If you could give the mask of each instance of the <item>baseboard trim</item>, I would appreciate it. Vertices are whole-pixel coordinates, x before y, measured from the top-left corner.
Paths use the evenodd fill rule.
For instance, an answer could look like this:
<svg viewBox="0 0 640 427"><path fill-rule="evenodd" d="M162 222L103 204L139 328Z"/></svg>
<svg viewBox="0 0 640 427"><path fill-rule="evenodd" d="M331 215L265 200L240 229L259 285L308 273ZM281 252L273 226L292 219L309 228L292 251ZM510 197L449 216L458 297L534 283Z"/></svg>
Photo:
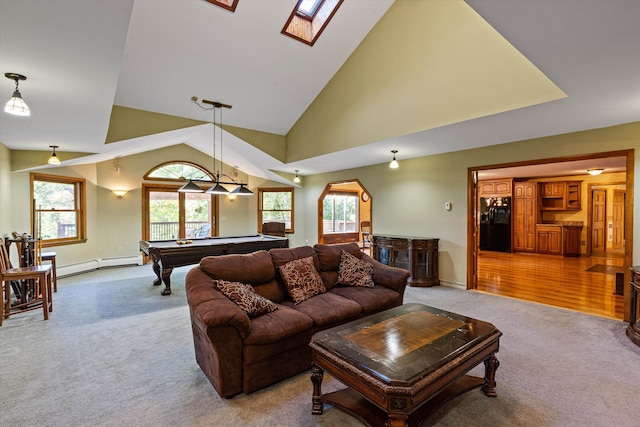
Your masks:
<svg viewBox="0 0 640 427"><path fill-rule="evenodd" d="M78 274L107 267L115 267L131 265L142 265L142 255L131 257L97 259L81 263L63 266L57 268L57 277L63 277Z"/></svg>

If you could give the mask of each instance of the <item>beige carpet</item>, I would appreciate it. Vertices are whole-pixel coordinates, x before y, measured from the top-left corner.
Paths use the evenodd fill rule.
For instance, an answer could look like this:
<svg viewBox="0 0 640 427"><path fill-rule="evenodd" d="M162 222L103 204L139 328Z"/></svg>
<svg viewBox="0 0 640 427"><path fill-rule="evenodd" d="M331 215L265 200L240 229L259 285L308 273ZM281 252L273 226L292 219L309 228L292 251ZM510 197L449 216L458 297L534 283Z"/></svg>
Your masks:
<svg viewBox="0 0 640 427"><path fill-rule="evenodd" d="M150 266L103 270L61 279L58 293L54 295L54 310L49 321L43 321L41 313L36 311L6 319L0 331L0 426L326 426L362 426L359 421L328 405L323 416L311 416L311 383L307 372L250 395L241 394L232 399L220 399L195 362L188 311L184 293L184 275L188 268L176 269L172 277L173 296L160 296L160 288L151 285L154 275ZM498 397L490 400L478 389L463 395L438 410L425 424L444 426L637 426L638 393L640 389L640 350L624 334L626 324L622 322L445 286L433 288L408 288L405 302L420 302L491 322L503 332L496 377ZM325 375L324 392L343 387L335 380ZM473 371L482 376L482 367Z"/></svg>

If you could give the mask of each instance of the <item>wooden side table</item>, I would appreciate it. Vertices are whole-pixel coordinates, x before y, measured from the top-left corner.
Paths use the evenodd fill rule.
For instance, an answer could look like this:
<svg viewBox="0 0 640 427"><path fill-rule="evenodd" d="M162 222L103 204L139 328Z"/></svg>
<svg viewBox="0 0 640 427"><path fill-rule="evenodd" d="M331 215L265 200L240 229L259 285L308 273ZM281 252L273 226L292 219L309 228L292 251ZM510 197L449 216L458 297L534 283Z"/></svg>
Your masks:
<svg viewBox="0 0 640 427"><path fill-rule="evenodd" d="M415 287L425 287L436 286L440 284L438 273L438 251L439 239L433 238L391 235L371 235L371 252L374 259L386 265L402 268L410 271L411 275L408 280L408 285Z"/></svg>
<svg viewBox="0 0 640 427"><path fill-rule="evenodd" d="M626 331L627 336L637 345L640 346L640 321L638 318L639 313L638 306L638 296L640 293L640 266L631 267L630 296L630 316L629 325Z"/></svg>

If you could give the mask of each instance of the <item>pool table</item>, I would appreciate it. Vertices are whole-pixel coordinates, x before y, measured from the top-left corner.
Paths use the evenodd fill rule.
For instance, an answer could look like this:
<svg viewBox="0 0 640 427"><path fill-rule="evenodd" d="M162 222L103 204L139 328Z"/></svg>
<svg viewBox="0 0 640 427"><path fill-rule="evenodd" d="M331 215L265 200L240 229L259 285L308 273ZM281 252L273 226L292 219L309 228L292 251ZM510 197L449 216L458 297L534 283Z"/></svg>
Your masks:
<svg viewBox="0 0 640 427"><path fill-rule="evenodd" d="M249 253L261 250L267 250L273 248L288 248L288 238L265 235L252 235L250 236L222 237L211 237L202 239L150 241L143 240L139 242L141 251L151 258L153 262L153 270L158 277L152 285L159 285L164 281L165 287L161 293L167 295L171 295L170 278L173 268L199 263L202 258L209 256Z"/></svg>

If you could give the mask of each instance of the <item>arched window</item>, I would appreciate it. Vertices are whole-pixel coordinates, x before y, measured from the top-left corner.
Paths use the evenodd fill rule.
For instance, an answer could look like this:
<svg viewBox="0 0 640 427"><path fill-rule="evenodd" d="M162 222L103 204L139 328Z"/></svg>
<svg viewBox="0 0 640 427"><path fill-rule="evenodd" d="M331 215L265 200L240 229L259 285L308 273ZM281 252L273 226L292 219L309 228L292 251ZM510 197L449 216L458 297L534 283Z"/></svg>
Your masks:
<svg viewBox="0 0 640 427"><path fill-rule="evenodd" d="M208 170L197 164L185 161L172 161L155 166L144 175L144 180L153 182L144 182L142 186L143 196L143 239L152 241L165 240L205 238L218 235L217 219L218 213L218 196L206 193L191 193L177 192L189 178L204 189L213 184L215 178Z"/></svg>
<svg viewBox="0 0 640 427"><path fill-rule="evenodd" d="M165 163L155 167L145 174L144 179L147 180L160 180L183 181L189 180L207 182L214 182L215 179L211 173L204 168L196 164L184 161L174 162Z"/></svg>

